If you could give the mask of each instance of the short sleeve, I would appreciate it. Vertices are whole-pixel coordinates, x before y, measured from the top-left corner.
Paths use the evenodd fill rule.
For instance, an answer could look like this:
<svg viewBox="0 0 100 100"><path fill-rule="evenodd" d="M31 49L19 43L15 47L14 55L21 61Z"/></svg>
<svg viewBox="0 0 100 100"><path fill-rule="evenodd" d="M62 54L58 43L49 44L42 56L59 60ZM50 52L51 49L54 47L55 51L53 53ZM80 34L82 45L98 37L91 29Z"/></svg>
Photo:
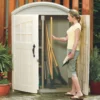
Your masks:
<svg viewBox="0 0 100 100"><path fill-rule="evenodd" d="M74 27L74 32L76 29L80 29L81 31L81 26L78 22Z"/></svg>

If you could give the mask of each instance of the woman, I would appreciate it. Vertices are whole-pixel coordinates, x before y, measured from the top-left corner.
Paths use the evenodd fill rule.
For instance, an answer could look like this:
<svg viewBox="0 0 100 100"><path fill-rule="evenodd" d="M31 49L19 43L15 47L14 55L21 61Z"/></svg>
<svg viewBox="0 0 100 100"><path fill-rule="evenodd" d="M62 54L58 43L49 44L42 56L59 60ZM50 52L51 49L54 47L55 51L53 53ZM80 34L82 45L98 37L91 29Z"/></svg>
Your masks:
<svg viewBox="0 0 100 100"><path fill-rule="evenodd" d="M69 60L68 64L70 65L69 68L71 72L72 86L72 90L70 92L64 93L67 95L72 95L71 99L72 98L79 98L84 95L82 94L78 79L76 72L76 68L75 64L76 66L76 61L78 57L80 48L80 40L81 26L79 22L80 22L80 16L77 10L71 9L73 10L70 10L68 14L68 19L70 23L71 21L72 25L69 29L68 29L66 33L67 33L66 37L59 37L53 36L51 37L55 40L63 41L64 42L68 41L67 48L67 54L69 58Z"/></svg>

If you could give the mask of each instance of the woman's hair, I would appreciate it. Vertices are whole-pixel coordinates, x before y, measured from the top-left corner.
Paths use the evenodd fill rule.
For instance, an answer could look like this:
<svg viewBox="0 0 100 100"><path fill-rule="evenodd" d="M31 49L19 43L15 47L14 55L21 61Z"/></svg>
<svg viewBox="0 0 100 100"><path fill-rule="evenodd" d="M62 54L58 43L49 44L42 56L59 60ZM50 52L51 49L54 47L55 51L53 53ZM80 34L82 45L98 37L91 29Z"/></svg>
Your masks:
<svg viewBox="0 0 100 100"><path fill-rule="evenodd" d="M71 9L69 12L69 13L71 16L76 18L79 23L81 19L81 18L78 11L74 9Z"/></svg>

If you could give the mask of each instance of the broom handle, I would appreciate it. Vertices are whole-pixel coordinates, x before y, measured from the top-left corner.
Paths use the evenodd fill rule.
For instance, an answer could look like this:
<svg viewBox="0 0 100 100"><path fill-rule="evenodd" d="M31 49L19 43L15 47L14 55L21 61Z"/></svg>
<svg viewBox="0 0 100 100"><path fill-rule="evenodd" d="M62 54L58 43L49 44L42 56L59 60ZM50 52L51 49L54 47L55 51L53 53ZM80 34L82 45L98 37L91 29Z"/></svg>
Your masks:
<svg viewBox="0 0 100 100"><path fill-rule="evenodd" d="M51 46L52 55L53 55L56 66L58 66L54 53L52 48L54 47L52 47L53 43L52 39L53 29L53 19L54 18L50 17L51 23L51 45L49 41L49 43Z"/></svg>
<svg viewBox="0 0 100 100"><path fill-rule="evenodd" d="M52 53L51 51L52 47L52 31L53 21L51 16L50 18L50 34L51 32L50 36L51 42L50 40L51 44L50 52L51 62L50 60L51 64L51 68L52 72L51 70L52 74L52 80L53 78L53 66Z"/></svg>
<svg viewBox="0 0 100 100"><path fill-rule="evenodd" d="M48 37L48 42L51 49L51 52L56 65L57 67L58 65L54 52L52 48L51 47L53 46L51 46L49 38Z"/></svg>
<svg viewBox="0 0 100 100"><path fill-rule="evenodd" d="M56 60L56 58L51 45L48 35L48 31L47 33L47 38L49 47L50 46L53 58L55 62L56 66L58 66L58 64ZM48 30L47 27L46 25L46 30Z"/></svg>
<svg viewBox="0 0 100 100"><path fill-rule="evenodd" d="M51 51L51 49L48 42L48 31L47 26L46 27L46 35L47 43L48 43L47 46L48 58L49 68L51 77L53 80L53 73L51 61L51 55L52 55L50 51Z"/></svg>
<svg viewBox="0 0 100 100"><path fill-rule="evenodd" d="M53 20L51 16L50 19L50 24L51 22L50 27L51 31L50 29L51 33L50 36L51 34L50 38L51 46L52 49L52 33L53 27L52 29L53 25Z"/></svg>
<svg viewBox="0 0 100 100"><path fill-rule="evenodd" d="M46 36L47 46L47 52L48 58L49 70L51 76L50 67L50 62L49 55L50 47L48 45L48 41L47 36L48 32L46 27L46 34L47 32Z"/></svg>

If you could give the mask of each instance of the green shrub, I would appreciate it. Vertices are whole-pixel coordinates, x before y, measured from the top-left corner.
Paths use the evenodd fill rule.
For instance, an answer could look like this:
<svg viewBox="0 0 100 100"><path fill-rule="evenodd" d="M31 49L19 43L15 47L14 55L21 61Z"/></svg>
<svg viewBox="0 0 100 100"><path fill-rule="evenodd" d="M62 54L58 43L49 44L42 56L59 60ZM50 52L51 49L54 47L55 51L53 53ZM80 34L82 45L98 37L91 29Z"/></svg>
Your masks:
<svg viewBox="0 0 100 100"><path fill-rule="evenodd" d="M8 46L5 46L0 43L0 84L4 83L4 84L8 83L7 76L7 72L11 70L12 68L12 57L10 53L9 52L10 50Z"/></svg>
<svg viewBox="0 0 100 100"><path fill-rule="evenodd" d="M100 54L98 53L100 53L98 48L96 46L91 54L90 61L90 80L93 81L100 81Z"/></svg>

